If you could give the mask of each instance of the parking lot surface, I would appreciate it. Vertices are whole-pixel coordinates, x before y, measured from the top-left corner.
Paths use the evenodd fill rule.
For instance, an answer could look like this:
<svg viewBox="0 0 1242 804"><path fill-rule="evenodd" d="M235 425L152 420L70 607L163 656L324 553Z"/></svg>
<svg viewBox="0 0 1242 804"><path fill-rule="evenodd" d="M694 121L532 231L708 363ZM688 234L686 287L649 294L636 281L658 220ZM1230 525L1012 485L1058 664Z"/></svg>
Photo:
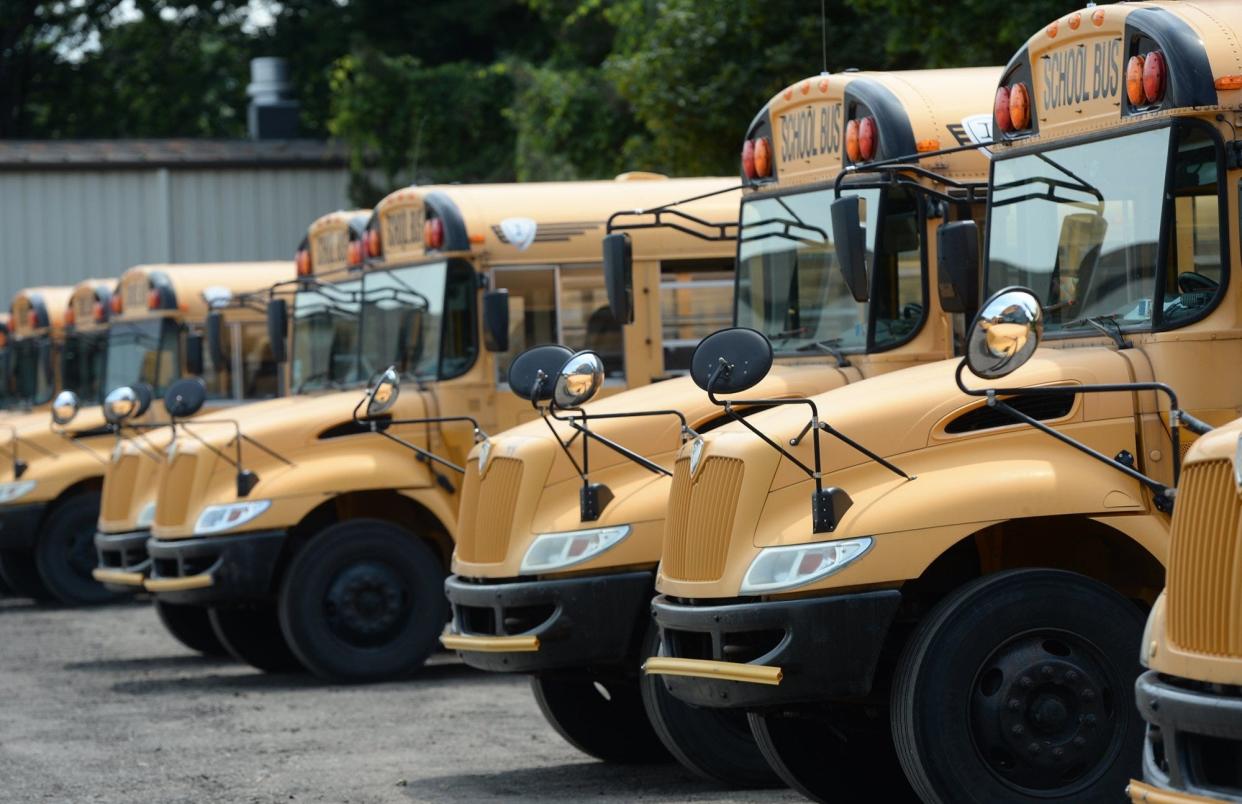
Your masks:
<svg viewBox="0 0 1242 804"><path fill-rule="evenodd" d="M702 782L676 766L613 767L590 759L564 743L542 719L524 678L489 675L471 670L447 654L438 654L416 680L364 687L328 687L307 676L268 676L233 662L205 659L184 649L163 631L150 605L138 603L79 610L35 606L26 601L0 597L0 801L326 802L611 801L777 802L801 800L790 791L731 792Z"/></svg>

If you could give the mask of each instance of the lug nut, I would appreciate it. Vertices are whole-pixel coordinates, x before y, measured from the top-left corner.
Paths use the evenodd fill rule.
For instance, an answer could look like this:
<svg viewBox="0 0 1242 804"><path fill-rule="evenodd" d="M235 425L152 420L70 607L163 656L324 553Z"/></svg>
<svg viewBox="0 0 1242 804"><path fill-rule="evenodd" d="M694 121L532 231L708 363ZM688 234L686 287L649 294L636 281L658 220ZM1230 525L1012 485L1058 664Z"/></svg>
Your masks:
<svg viewBox="0 0 1242 804"><path fill-rule="evenodd" d="M1081 695L1082 699L1089 702L1095 700L1095 691L1089 688L1085 688L1087 689L1082 690Z"/></svg>
<svg viewBox="0 0 1242 804"><path fill-rule="evenodd" d="M1011 727L1011 732L1015 735L1020 735L1024 733L1025 729L1021 724L1016 724Z"/></svg>
<svg viewBox="0 0 1242 804"><path fill-rule="evenodd" d="M1034 754L1038 754L1040 751L1040 747L1037 743L1033 742L1028 745L1028 749L1029 753Z"/></svg>
<svg viewBox="0 0 1242 804"><path fill-rule="evenodd" d="M1085 746L1086 742L1085 738L1080 735L1074 737L1072 741L1073 745L1080 748Z"/></svg>
<svg viewBox="0 0 1242 804"><path fill-rule="evenodd" d="M1096 715L1092 714L1087 714L1084 718L1084 723L1088 726L1092 726L1096 725L1097 721Z"/></svg>
<svg viewBox="0 0 1242 804"><path fill-rule="evenodd" d="M1058 759L1063 758L1065 753L1063 748L1058 747L1053 750L1053 756Z"/></svg>
<svg viewBox="0 0 1242 804"><path fill-rule="evenodd" d="M1054 674L1054 669L1051 665L1046 665L1041 668L1042 675L1046 678L1051 678Z"/></svg>
<svg viewBox="0 0 1242 804"><path fill-rule="evenodd" d="M1028 676L1022 676L1019 681L1020 686L1024 688L1028 688L1032 687L1034 683L1032 679Z"/></svg>
<svg viewBox="0 0 1242 804"><path fill-rule="evenodd" d="M1069 670L1066 674L1066 680L1071 683L1076 682L1079 678L1079 673L1074 670Z"/></svg>
<svg viewBox="0 0 1242 804"><path fill-rule="evenodd" d="M1015 698L1008 701L1008 708L1012 711L1017 711L1021 709L1021 701Z"/></svg>

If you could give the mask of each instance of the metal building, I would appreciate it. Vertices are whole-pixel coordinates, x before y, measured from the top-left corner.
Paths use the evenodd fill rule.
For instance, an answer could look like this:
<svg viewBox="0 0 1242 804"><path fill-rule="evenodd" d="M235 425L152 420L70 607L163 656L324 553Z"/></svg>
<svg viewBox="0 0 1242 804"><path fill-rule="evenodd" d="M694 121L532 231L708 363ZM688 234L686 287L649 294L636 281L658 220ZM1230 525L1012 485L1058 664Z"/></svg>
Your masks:
<svg viewBox="0 0 1242 804"><path fill-rule="evenodd" d="M348 175L345 149L317 141L263 139L228 141L183 140L39 141L0 141L0 310L18 289L26 285L69 284L88 277L115 276L134 264L157 262L198 262L290 258L310 222L325 212L348 207Z"/></svg>

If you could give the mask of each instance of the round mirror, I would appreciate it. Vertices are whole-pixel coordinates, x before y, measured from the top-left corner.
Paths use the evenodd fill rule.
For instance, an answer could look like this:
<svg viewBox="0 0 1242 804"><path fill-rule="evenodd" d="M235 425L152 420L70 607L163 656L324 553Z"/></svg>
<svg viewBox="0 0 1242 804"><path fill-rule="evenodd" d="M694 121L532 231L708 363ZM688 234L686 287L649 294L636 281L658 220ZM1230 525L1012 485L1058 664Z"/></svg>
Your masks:
<svg viewBox="0 0 1242 804"><path fill-rule="evenodd" d="M198 412L206 400L207 390L204 381L196 376L179 380L170 386L164 397L164 406L169 416L176 418L183 418L191 416Z"/></svg>
<svg viewBox="0 0 1242 804"><path fill-rule="evenodd" d="M144 382L140 382L130 386L137 398L138 404L137 408L133 414L134 418L140 417L148 410L154 399L154 389L148 384Z"/></svg>
<svg viewBox="0 0 1242 804"><path fill-rule="evenodd" d="M1029 288L1013 287L998 291L981 307L970 328L964 360L973 374L984 379L994 379L1006 376L1027 362L1037 347L1043 332L1042 309L1038 298Z"/></svg>
<svg viewBox="0 0 1242 804"><path fill-rule="evenodd" d="M79 398L73 391L65 390L57 395L53 401L51 409L52 418L55 423L63 426L68 424L76 415L80 406Z"/></svg>
<svg viewBox="0 0 1242 804"><path fill-rule="evenodd" d="M399 385L400 379L394 367L389 367L379 377L368 393L368 397L366 413L368 417L375 417L383 414L390 410L397 400L399 395Z"/></svg>
<svg viewBox="0 0 1242 804"><path fill-rule="evenodd" d="M760 332L747 328L731 328L715 332L700 342L692 355L690 372L694 382L703 390L721 394L731 394L747 390L761 381L770 370L773 362L773 352L770 341Z"/></svg>
<svg viewBox="0 0 1242 804"><path fill-rule="evenodd" d="M508 372L508 382L511 390L522 399L538 402L551 400L558 373L574 353L565 346L550 344L531 348L518 355L510 364Z"/></svg>
<svg viewBox="0 0 1242 804"><path fill-rule="evenodd" d="M604 365L599 355L591 351L581 351L572 355L559 370L554 387L553 400L556 406L564 409L577 408L591 399L598 391L604 381Z"/></svg>
<svg viewBox="0 0 1242 804"><path fill-rule="evenodd" d="M108 393L104 400L103 409L105 419L111 423L116 424L122 423L137 415L140 404L140 400L134 389L128 386L121 386Z"/></svg>

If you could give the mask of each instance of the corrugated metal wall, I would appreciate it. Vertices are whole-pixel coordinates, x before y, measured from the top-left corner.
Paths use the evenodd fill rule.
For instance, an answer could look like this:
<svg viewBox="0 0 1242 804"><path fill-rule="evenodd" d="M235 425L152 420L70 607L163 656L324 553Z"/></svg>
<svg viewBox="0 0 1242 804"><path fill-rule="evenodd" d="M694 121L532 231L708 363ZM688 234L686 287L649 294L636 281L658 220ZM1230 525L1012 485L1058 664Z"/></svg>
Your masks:
<svg viewBox="0 0 1242 804"><path fill-rule="evenodd" d="M132 265L151 262L191 262L291 258L308 225L322 213L349 207L347 196L348 173L342 168L260 168L252 169L51 170L38 172L0 171L0 310L7 309L9 300L20 287L43 284L70 284L90 276L115 277Z"/></svg>

